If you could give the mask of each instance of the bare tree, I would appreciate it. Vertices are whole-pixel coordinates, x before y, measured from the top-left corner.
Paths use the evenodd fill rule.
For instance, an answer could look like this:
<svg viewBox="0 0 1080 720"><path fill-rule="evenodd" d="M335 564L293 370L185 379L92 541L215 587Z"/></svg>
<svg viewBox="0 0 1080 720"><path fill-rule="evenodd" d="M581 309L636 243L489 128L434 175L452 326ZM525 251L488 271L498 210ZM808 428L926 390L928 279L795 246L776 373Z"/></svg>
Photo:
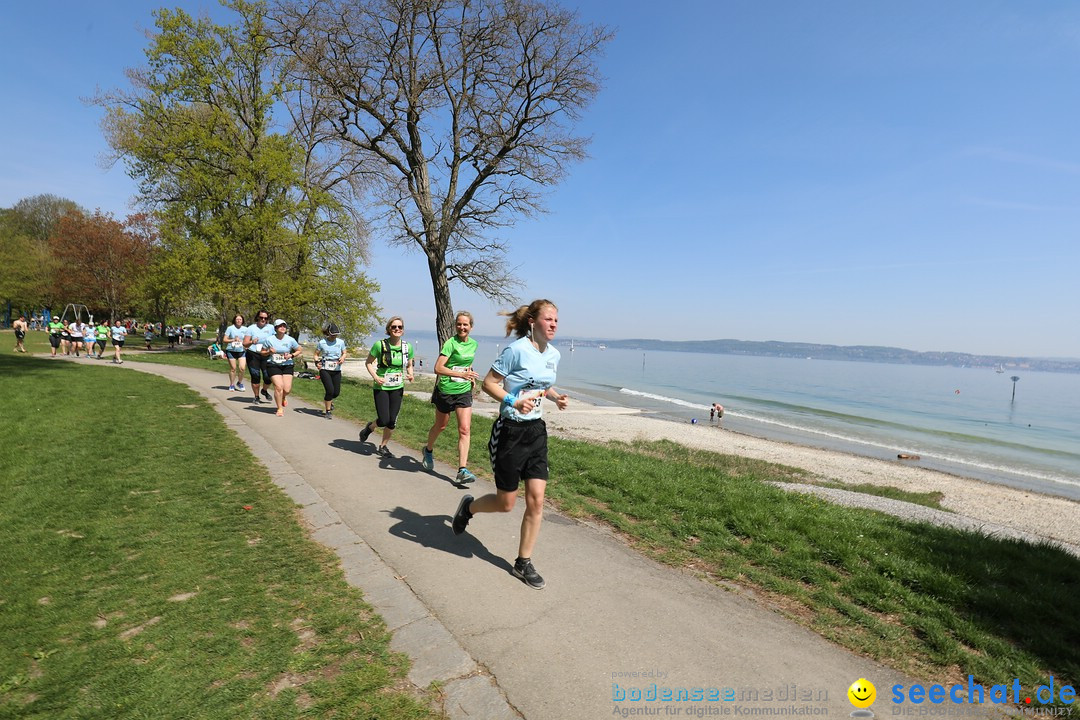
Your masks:
<svg viewBox="0 0 1080 720"><path fill-rule="evenodd" d="M542 209L542 193L561 180L570 164L585 157L586 138L573 135L571 126L600 89L596 61L612 34L605 28L580 24L575 14L553 5L528 0L278 0L271 6L272 36L295 56L294 79L320 97L309 105L336 133L336 153L360 152L353 168L371 183L368 196L392 243L419 248L427 258L436 307L436 327L440 344L452 334L453 312L449 284L453 280L492 299L512 300L519 284L506 260L507 245L490 234Z"/></svg>

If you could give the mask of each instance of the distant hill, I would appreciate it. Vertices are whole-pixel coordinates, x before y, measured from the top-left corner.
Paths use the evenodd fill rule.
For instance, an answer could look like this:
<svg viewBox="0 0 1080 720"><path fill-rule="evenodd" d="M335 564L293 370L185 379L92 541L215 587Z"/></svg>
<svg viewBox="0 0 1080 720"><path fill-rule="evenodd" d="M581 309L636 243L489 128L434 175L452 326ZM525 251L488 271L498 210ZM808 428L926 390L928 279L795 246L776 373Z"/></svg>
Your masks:
<svg viewBox="0 0 1080 720"><path fill-rule="evenodd" d="M770 341L744 341L727 339L699 341L669 341L638 339L591 341L574 338L576 346L596 346L603 344L608 348L652 350L661 349L672 351L772 357L805 358L905 364L992 368L1003 367L1006 371L1027 370L1080 373L1080 360L993 356L944 351L920 352L892 347L870 346L848 346ZM567 345L568 339L560 338L560 345Z"/></svg>

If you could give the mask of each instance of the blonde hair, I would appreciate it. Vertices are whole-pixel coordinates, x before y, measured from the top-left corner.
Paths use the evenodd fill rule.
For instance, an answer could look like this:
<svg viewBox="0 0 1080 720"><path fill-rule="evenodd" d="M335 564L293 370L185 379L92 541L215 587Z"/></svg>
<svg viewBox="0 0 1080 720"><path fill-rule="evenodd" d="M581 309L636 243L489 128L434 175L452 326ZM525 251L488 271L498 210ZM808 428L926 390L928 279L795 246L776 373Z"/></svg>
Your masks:
<svg viewBox="0 0 1080 720"><path fill-rule="evenodd" d="M388 335L391 333L390 326L396 321L400 321L403 329L405 324L403 318L399 316L392 316L387 322L385 326L385 330Z"/></svg>
<svg viewBox="0 0 1080 720"><path fill-rule="evenodd" d="M514 311L503 311L498 314L509 317L506 324L506 336L514 333L520 338L529 334L531 328L530 321L534 321L544 307L549 306L557 310L557 306L548 299L538 299L527 305L522 305Z"/></svg>
<svg viewBox="0 0 1080 720"><path fill-rule="evenodd" d="M458 318L463 316L468 318L471 328L475 324L473 316L469 311L458 311L455 315L455 323Z"/></svg>

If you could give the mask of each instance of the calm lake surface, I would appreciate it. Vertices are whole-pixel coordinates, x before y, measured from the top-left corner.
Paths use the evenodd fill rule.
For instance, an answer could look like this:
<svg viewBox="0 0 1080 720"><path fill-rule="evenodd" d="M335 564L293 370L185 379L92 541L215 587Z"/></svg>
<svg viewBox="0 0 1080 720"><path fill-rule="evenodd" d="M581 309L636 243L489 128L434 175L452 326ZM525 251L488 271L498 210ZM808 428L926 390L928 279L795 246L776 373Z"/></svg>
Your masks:
<svg viewBox="0 0 1080 720"><path fill-rule="evenodd" d="M656 351L625 350L578 347L571 353L568 339L556 343L562 354L557 385L588 400L634 407L671 420L709 424L709 406L716 401L726 407L722 427L751 435L896 461L897 453L918 454L918 465L968 477L1080 500L1080 375L1013 370L1002 373L984 369L666 352L658 342ZM483 373L506 341L478 337L477 370ZM438 356L434 334L410 337L429 372ZM1012 375L1019 375L1014 401Z"/></svg>

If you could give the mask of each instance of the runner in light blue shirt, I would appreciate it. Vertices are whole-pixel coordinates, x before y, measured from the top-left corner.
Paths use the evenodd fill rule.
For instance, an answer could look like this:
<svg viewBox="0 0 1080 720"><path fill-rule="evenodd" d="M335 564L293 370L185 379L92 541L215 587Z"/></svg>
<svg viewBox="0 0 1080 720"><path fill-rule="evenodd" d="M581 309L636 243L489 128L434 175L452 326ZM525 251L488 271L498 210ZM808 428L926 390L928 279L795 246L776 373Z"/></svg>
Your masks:
<svg viewBox="0 0 1080 720"><path fill-rule="evenodd" d="M288 328L286 321L278 319L274 321L274 336L263 342L261 352L266 362L265 368L273 385L275 402L277 406L276 414L280 417L284 415L283 408L287 406L287 397L291 391L293 376L294 359L302 354L299 344L293 337L287 334Z"/></svg>
<svg viewBox="0 0 1080 720"><path fill-rule="evenodd" d="M341 364L347 356L347 350L345 342L338 337L340 331L337 325L331 321L324 330L324 338L320 339L315 352L315 362L319 372L319 376L324 388L324 416L328 419L332 419L334 400L340 394L341 384Z"/></svg>
<svg viewBox="0 0 1080 720"><path fill-rule="evenodd" d="M555 402L559 410L567 408L568 396L557 392L554 387L560 354L551 344L558 326L558 310L551 301L540 299L527 306L520 306L507 321L507 336L513 331L519 339L510 344L493 364L483 382L483 390L501 404L500 418L493 424L489 447L497 492L474 500L470 494L463 497L453 517L452 528L455 534L463 533L474 514L488 512L509 512L515 505L519 486L524 481L526 506L521 525L518 556L511 572L531 588L540 589L546 585L530 560L542 521L543 505L548 477L547 442L546 427L542 419L542 401L546 398Z"/></svg>

